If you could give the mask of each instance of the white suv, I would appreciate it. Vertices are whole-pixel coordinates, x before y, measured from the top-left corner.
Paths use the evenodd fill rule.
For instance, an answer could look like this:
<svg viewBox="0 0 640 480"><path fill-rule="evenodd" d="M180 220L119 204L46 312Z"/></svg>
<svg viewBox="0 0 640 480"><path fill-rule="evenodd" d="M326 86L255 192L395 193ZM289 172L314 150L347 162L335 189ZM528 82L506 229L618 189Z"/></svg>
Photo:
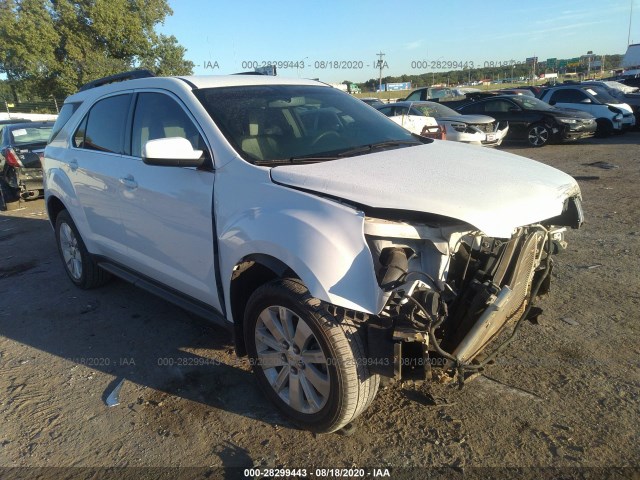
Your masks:
<svg viewBox="0 0 640 480"><path fill-rule="evenodd" d="M605 138L613 133L621 133L634 126L636 121L632 108L627 104L611 96L603 87L595 85L570 85L549 88L541 92L540 99L556 107L574 109L587 112L596 117L597 127L596 134Z"/></svg>
<svg viewBox="0 0 640 480"><path fill-rule="evenodd" d="M518 156L416 137L357 99L319 82L254 75L141 78L103 85L98 81L66 100L44 158L46 205L68 277L80 288L98 287L113 274L230 328L239 355L247 355L267 396L294 421L315 431L335 431L352 421L372 402L381 379L430 379L433 368L458 380L485 365L495 353L482 359L478 354L504 329L517 329L530 312L533 299L547 291L553 255L564 247L563 230L583 223L579 188L572 177L545 165Z"/></svg>

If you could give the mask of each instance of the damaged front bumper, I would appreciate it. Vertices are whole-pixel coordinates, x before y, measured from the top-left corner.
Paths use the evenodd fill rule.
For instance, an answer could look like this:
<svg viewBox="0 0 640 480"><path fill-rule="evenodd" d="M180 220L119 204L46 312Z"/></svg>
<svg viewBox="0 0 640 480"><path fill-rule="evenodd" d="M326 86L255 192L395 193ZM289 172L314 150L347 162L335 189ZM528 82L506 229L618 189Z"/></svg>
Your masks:
<svg viewBox="0 0 640 480"><path fill-rule="evenodd" d="M367 319L367 332L372 371L395 380L423 380L431 378L433 367L441 368L439 375L457 376L461 382L466 373L478 371L510 342L523 321L531 313L534 299L548 291L554 255L565 249L564 234L566 227L579 228L583 219L579 196L567 200L563 214L545 222L518 228L509 239L491 238L463 223L444 225L412 224L369 218L365 223L365 234L374 258L378 282L387 295L387 302L380 313ZM481 353L510 326L511 333L481 361Z"/></svg>

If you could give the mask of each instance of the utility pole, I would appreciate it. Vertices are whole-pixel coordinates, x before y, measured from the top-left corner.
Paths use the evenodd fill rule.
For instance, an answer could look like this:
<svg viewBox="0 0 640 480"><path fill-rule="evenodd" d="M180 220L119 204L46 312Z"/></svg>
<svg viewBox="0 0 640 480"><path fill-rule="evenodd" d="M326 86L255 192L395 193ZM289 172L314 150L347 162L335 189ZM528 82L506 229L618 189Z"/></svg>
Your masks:
<svg viewBox="0 0 640 480"><path fill-rule="evenodd" d="M380 53L376 54L379 58L377 62L377 65L379 69L379 90L382 91L382 73L384 62L383 63L383 58L385 55L385 53L379 52Z"/></svg>
<svg viewBox="0 0 640 480"><path fill-rule="evenodd" d="M629 21L628 38L628 45L630 45L631 44L630 37L632 21L633 7L633 0L631 0L630 5L630 17Z"/></svg>

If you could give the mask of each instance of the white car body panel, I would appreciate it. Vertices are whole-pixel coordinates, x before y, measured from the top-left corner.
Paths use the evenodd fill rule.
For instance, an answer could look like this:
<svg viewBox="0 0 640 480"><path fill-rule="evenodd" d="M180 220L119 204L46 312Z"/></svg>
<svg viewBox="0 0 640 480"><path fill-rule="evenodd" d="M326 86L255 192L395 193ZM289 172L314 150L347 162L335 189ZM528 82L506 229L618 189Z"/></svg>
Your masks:
<svg viewBox="0 0 640 480"><path fill-rule="evenodd" d="M438 122L432 117L413 115L398 115L394 116L389 116L388 118L413 133L418 135L422 135L425 128L434 127L438 127Z"/></svg>
<svg viewBox="0 0 640 480"><path fill-rule="evenodd" d="M636 120L631 107L625 103L612 103L608 104L586 103L555 102L554 107L579 110L587 112L598 118L605 118L611 120L614 130L621 130L635 125ZM614 119L618 114L609 110L609 106L617 108L623 112L624 117L619 120ZM553 90L544 93L540 100L548 102L551 97Z"/></svg>
<svg viewBox="0 0 640 480"><path fill-rule="evenodd" d="M377 208L418 211L431 213L461 220L470 224L492 237L509 238L516 227L539 222L561 214L565 198L579 193L579 187L572 177L549 166L511 154L494 152L465 145L433 141L433 144L375 153L370 155L310 165L276 167L272 172L273 179L278 182L352 201L359 204ZM393 165L393 175L388 175L389 165ZM381 191L395 192L391 195L380 195Z"/></svg>
<svg viewBox="0 0 640 480"><path fill-rule="evenodd" d="M460 132L456 130L455 125L468 124L478 124L495 122L494 118L484 115L472 115L463 115L447 117L436 117L438 124L446 129L446 139L449 140L475 145L496 146L501 145L509 130L508 124L501 129L497 128L494 132L488 133L479 130L473 134L466 131Z"/></svg>
<svg viewBox="0 0 640 480"><path fill-rule="evenodd" d="M278 185L270 180L272 169L250 165L238 158L238 162L231 162L222 170L217 171L215 194L216 216L221 263L221 278L225 288L226 304L230 305L228 286L235 266L248 256L255 254L268 255L286 264L301 278L314 297L347 308L370 313L379 312L384 302L383 294L377 283L369 249L364 238L364 216L361 212L324 198ZM228 319L232 315L228 309Z"/></svg>
<svg viewBox="0 0 640 480"><path fill-rule="evenodd" d="M145 165L140 158L126 157L128 161L122 176L134 182L130 187L128 183L120 185L120 213L124 230L124 243L128 249L127 267L212 306L220 310L220 303L217 297L213 247L214 235L211 219L214 173L190 168L169 168Z"/></svg>

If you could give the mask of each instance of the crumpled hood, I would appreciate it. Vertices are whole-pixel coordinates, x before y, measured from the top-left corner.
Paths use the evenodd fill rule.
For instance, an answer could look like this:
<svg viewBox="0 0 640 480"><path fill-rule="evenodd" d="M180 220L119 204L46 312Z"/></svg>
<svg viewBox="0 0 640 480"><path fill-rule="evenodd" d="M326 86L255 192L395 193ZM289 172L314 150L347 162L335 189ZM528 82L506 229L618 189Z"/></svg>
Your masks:
<svg viewBox="0 0 640 480"><path fill-rule="evenodd" d="M542 221L560 215L566 198L580 193L577 183L571 176L541 163L515 155L452 142L435 141L430 144L384 151L359 156L312 164L279 166L271 169L271 178L277 183L333 196L365 206L376 208L404 210L429 213L450 217L467 222L492 237L510 238L514 228Z"/></svg>
<svg viewBox="0 0 640 480"><path fill-rule="evenodd" d="M459 115L441 116L435 117L437 120L453 122L462 122L468 124L485 124L495 122L494 118L486 115L467 114L463 115Z"/></svg>

